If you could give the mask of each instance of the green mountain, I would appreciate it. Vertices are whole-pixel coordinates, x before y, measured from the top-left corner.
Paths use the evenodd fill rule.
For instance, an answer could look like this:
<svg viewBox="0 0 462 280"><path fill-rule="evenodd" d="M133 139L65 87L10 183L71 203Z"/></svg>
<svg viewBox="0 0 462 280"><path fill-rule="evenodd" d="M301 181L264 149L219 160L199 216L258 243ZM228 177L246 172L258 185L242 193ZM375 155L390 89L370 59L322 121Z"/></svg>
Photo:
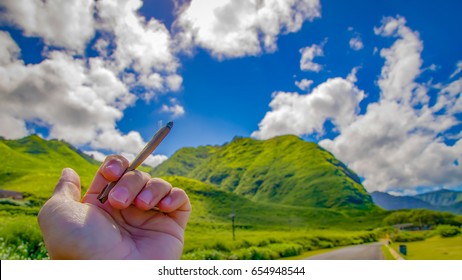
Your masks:
<svg viewBox="0 0 462 280"><path fill-rule="evenodd" d="M196 179L206 183L214 184L220 188L259 202L269 202L288 205L335 209L365 209L370 210L376 208L370 196L361 184L358 176L330 153L314 143L306 142L295 136L280 136L265 141L248 138L236 138L231 142L222 146L204 146L197 148L185 148L181 149L165 162L152 171L152 175L159 176L178 175Z"/></svg>
<svg viewBox="0 0 462 280"><path fill-rule="evenodd" d="M0 140L0 154L2 159L0 162L0 189L22 192L40 199L48 198L51 194L63 168L70 167L77 171L81 177L82 186L84 190L91 181L98 167L98 163L69 144L58 140L45 140L36 135L32 135L18 140Z"/></svg>

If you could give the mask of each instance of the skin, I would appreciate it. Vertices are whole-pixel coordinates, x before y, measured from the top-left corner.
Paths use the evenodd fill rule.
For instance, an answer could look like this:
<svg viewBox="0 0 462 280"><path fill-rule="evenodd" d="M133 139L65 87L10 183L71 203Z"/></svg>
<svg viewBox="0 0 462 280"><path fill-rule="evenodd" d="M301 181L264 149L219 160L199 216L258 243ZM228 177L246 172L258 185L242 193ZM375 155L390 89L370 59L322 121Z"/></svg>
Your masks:
<svg viewBox="0 0 462 280"><path fill-rule="evenodd" d="M64 169L52 196L44 205L38 215L38 221L43 234L45 244L51 259L180 259L184 243L184 232L191 210L189 198L183 190L173 187L167 182L158 178L151 178L148 174L137 170L128 172L121 177L129 162L121 156L109 156L98 170L86 194L81 198L80 180L78 174L70 168ZM108 183L120 179L117 185L112 189L106 202L102 204L97 200L97 196ZM152 210L155 205L160 211Z"/></svg>

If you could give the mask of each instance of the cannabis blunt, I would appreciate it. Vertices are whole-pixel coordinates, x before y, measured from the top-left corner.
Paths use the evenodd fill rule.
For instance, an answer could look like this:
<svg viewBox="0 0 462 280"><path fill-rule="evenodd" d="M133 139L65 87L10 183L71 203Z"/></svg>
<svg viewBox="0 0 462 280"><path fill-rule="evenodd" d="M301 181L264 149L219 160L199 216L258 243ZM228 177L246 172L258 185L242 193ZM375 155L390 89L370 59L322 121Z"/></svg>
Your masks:
<svg viewBox="0 0 462 280"><path fill-rule="evenodd" d="M156 134L152 138L146 145L143 150L139 153L129 166L124 172L121 177L127 172L135 170L148 156L152 154L152 153L168 134L173 126L173 122L169 122L167 125L158 130ZM101 203L105 203L108 199L108 195L111 190L118 182L118 181L111 182L105 187L99 195L98 199Z"/></svg>

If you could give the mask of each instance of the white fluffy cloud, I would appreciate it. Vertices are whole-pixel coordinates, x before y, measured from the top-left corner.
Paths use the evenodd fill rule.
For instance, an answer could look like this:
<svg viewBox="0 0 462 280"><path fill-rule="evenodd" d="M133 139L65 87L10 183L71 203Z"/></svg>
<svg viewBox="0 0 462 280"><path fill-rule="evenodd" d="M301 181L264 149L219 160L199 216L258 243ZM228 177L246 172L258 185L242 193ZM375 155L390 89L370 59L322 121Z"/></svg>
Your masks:
<svg viewBox="0 0 462 280"><path fill-rule="evenodd" d="M171 113L173 118L177 118L184 115L185 113L184 107L178 104L174 104L170 106L169 106L165 104L162 107L161 111Z"/></svg>
<svg viewBox="0 0 462 280"><path fill-rule="evenodd" d="M95 30L95 22L93 16L94 0L45 1L15 0L13 1L3 1L0 5L5 7L6 11L2 16L22 29L27 36L34 36L43 38L46 43L52 45L61 47L82 53L88 41L94 36Z"/></svg>
<svg viewBox="0 0 462 280"><path fill-rule="evenodd" d="M160 165L160 164L168 159L169 158L163 155L151 155L142 163L144 164L153 167ZM102 162L104 161L107 156L107 155L99 151L84 151L84 153L91 156L96 160ZM135 157L137 155L135 154L123 152L122 154L125 158L131 162Z"/></svg>
<svg viewBox="0 0 462 280"><path fill-rule="evenodd" d="M27 123L34 123L49 128L49 137L64 139L75 145L82 145L88 143L94 145L99 137L106 133L110 137L133 138L129 135L123 135L115 129L115 124L123 115L123 110L134 102L135 96L129 93L127 87L109 70L105 68L102 60L98 58L92 58L87 62L81 59L76 59L62 52L51 52L45 60L39 64L31 65L24 65L20 59L13 60L9 63L0 65L0 72L2 72L2 85L0 89L1 132L2 135L11 138L23 136L29 132L25 129ZM22 129L14 129L10 130L4 126L12 117ZM5 38L14 43L7 33L3 32L1 38ZM137 147L143 144L141 137L137 137ZM106 141L106 149L111 141Z"/></svg>
<svg viewBox="0 0 462 280"><path fill-rule="evenodd" d="M351 38L349 42L350 48L356 51L362 50L364 46L362 41L361 37L357 36L352 38Z"/></svg>
<svg viewBox="0 0 462 280"><path fill-rule="evenodd" d="M115 45L116 47L111 57L111 67L118 72L122 72L128 68L135 70L137 75L131 76L130 85L135 86L140 85L144 87L146 91L142 98L150 99L160 92L167 91L176 91L181 88L182 78L176 74L179 63L172 50L172 40L169 32L166 28L164 24L153 18L148 21L137 13L143 4L141 0L119 0L115 1L97 1L96 8L98 12L99 24L100 29L107 34L96 43L95 48L103 55L108 53L108 48Z"/></svg>
<svg viewBox="0 0 462 280"><path fill-rule="evenodd" d="M462 72L462 61L458 61L458 62L456 66L456 70L452 73L450 77L451 79L457 75L461 72Z"/></svg>
<svg viewBox="0 0 462 280"><path fill-rule="evenodd" d="M349 44L350 48L356 51L362 50L364 46L360 33L356 32L353 27L349 26L348 29L349 32L353 33L353 35L351 39L349 40Z"/></svg>
<svg viewBox="0 0 462 280"><path fill-rule="evenodd" d="M270 105L272 111L268 112L253 135L259 138L267 138L277 135L289 133L305 135L317 132L322 134L324 121L331 120L339 134L336 138L321 140L319 144L331 151L354 170L365 178L364 184L369 191L403 189L410 191L417 187L450 187L459 185L462 179L459 163L462 162L462 141L459 134L444 136L446 131L459 123L454 114L462 112L462 78L441 86L436 102L431 103L428 93L430 85L417 83L416 78L421 74L423 44L418 34L407 27L404 17L389 17L384 19L381 26L375 29L376 35L398 38L390 48L382 49L380 53L385 60L378 83L381 92L379 101L368 105L365 114L360 114L356 107L364 94L354 86L355 77L345 80L340 78L330 79L316 88L310 94L287 93L275 95ZM314 100L322 97L332 102L314 106ZM334 80L337 85L337 91L326 91L320 89L332 89ZM453 139L452 144L447 144L446 139Z"/></svg>
<svg viewBox="0 0 462 280"><path fill-rule="evenodd" d="M141 0L116 1L20 1L1 2L2 16L9 24L13 24L24 31L24 36L34 36L43 39L45 47L42 53L44 59L39 63L26 65L20 56L20 48L7 32L0 30L0 135L9 138L18 138L34 132L35 126L48 128L50 138L63 139L77 146L88 145L92 148L110 150L114 152L133 154L138 152L146 143L137 131L122 133L117 127L117 122L122 119L126 108L133 105L138 98L151 99L158 94L181 89L182 77L177 74L179 64L171 46L171 35L162 23L154 19L147 20L138 14L138 9L143 5ZM96 57L87 57L84 50L90 47L98 51L100 55ZM167 111L178 117L182 108L178 103L176 108ZM131 89L143 88L142 93L135 95ZM160 161L152 159L153 164Z"/></svg>
<svg viewBox="0 0 462 280"><path fill-rule="evenodd" d="M259 55L262 51L273 52L277 47L276 42L279 35L298 31L306 20L312 20L320 16L320 5L319 0L253 0L249 1L239 0L193 0L183 8L175 25L179 32L177 38L182 48L187 49L196 45L208 50L216 57L221 58L240 57L248 55Z"/></svg>
<svg viewBox="0 0 462 280"><path fill-rule="evenodd" d="M90 156L94 159L98 161L103 162L107 156L103 153L99 151L91 150L93 151L82 151L86 154Z"/></svg>
<svg viewBox="0 0 462 280"><path fill-rule="evenodd" d="M317 72L321 71L322 67L320 64L313 62L314 58L319 56L323 56L324 55L323 48L324 43L320 45L318 45L314 44L308 47L303 47L305 48L300 49L301 56L300 65L300 69L304 71L310 71Z"/></svg>
<svg viewBox="0 0 462 280"><path fill-rule="evenodd" d="M308 90L312 84L313 82L313 80L303 79L300 81L296 81L295 84L299 89L304 90Z"/></svg>
<svg viewBox="0 0 462 280"><path fill-rule="evenodd" d="M272 109L259 124L259 131L254 132L252 136L257 138L264 139L283 134L295 134L299 135L310 134L315 132L324 133L324 124L326 120L331 120L339 129L343 129L355 121L359 108L359 103L364 97L364 93L355 86L351 75L349 79L337 78L330 79L313 89L312 93L306 94L279 92L273 93L273 99L269 105Z"/></svg>
<svg viewBox="0 0 462 280"><path fill-rule="evenodd" d="M164 155L151 155L142 163L144 164L153 167L160 165L160 164L168 159L169 158ZM129 160L130 162L135 159L136 154L124 153L122 153L122 157L123 156Z"/></svg>

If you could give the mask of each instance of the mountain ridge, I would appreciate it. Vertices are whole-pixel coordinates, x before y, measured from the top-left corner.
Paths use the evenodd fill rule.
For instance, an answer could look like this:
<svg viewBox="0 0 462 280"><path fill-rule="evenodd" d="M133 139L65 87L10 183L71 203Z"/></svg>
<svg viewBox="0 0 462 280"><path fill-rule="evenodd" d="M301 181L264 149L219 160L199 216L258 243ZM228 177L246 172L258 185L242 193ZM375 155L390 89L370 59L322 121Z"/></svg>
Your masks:
<svg viewBox="0 0 462 280"><path fill-rule="evenodd" d="M456 214L462 214L462 192L447 190L444 189L411 196L396 196L386 193L378 191L371 193L374 203L386 210L417 209L427 209L437 211L450 212Z"/></svg>
<svg viewBox="0 0 462 280"><path fill-rule="evenodd" d="M235 137L231 142L218 146L203 146L196 148L191 147L180 149L166 161L154 169L150 174L157 176L179 175L199 180L239 194L257 201L263 201L294 205L304 205L312 207L347 209L372 209L376 207L373 203L370 196L361 184L359 176L329 152L313 142L307 142L293 135L285 135L263 140L241 137Z"/></svg>

